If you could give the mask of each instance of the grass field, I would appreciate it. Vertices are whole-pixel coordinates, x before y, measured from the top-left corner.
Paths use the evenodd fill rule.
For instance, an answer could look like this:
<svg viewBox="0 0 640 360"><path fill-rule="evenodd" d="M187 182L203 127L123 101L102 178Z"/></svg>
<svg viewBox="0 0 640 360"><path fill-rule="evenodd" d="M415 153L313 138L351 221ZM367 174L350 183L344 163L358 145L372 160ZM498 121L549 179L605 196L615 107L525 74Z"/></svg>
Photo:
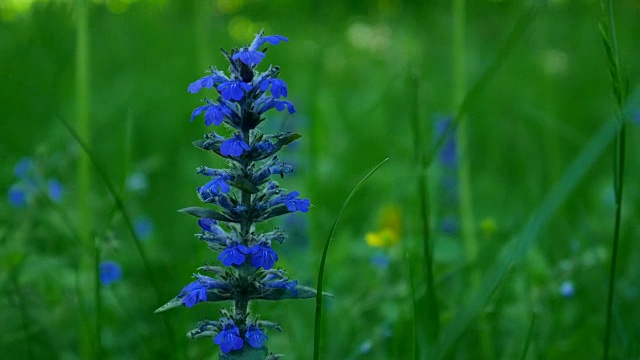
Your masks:
<svg viewBox="0 0 640 360"><path fill-rule="evenodd" d="M279 65L297 113L267 112L264 132L293 131L303 136L278 155L295 169L278 182L285 188L298 191L314 205L309 211L272 219L264 228L281 227L290 237L276 248L280 258L277 264L302 285L316 287L323 249L339 210L354 187L376 165L389 158L349 201L333 236L326 261L323 290L335 295L323 300L319 351L321 359L636 359L640 358L640 246L640 155L640 47L640 1L616 1L611 8L596 1L352 1L169 0L36 1L4 0L0 5L0 97L4 114L0 134L0 188L7 195L0 208L0 358L7 359L216 359L219 347L207 339L188 340L185 334L204 318L215 320L226 303L210 303L154 314L154 310L178 294L199 266L218 263L217 255L193 235L200 231L193 218L176 210L202 204L195 190L205 182L195 171L198 166L225 167L224 161L191 145L209 130L200 119L188 122L201 97L189 94L186 87L212 65L227 69L220 50L249 44L257 32L285 35L290 41L269 48L265 63ZM294 301L250 302L251 311L280 324L284 332L268 331L267 348L287 359L313 359L315 299Z"/></svg>

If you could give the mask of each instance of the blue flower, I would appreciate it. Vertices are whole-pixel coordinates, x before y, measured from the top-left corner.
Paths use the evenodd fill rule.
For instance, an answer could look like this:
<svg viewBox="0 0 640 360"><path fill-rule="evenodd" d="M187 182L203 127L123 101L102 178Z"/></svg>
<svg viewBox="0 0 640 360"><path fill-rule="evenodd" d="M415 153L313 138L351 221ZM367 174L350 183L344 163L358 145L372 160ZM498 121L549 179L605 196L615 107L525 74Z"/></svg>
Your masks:
<svg viewBox="0 0 640 360"><path fill-rule="evenodd" d="M14 172L15 176L22 179L23 178L31 171L34 165L34 162L32 158L28 157L22 157L16 164L14 168Z"/></svg>
<svg viewBox="0 0 640 360"><path fill-rule="evenodd" d="M296 111L294 106L291 102L284 100L277 100L271 97L263 96L254 103L254 110L256 114L260 115L269 110L275 107L277 111L282 111L286 108L291 115Z"/></svg>
<svg viewBox="0 0 640 360"><path fill-rule="evenodd" d="M99 278L102 284L106 286L116 282L121 279L122 275L122 270L120 266L117 262L113 261L103 261L99 266Z"/></svg>
<svg viewBox="0 0 640 360"><path fill-rule="evenodd" d="M17 208L23 208L27 203L28 197L28 193L18 185L16 184L9 189L8 194L8 198L9 204Z"/></svg>
<svg viewBox="0 0 640 360"><path fill-rule="evenodd" d="M192 307L199 302L203 302L207 300L207 296L206 292L207 290L207 286L198 280L196 280L183 288L178 296L180 298L182 298L182 303L188 308Z"/></svg>
<svg viewBox="0 0 640 360"><path fill-rule="evenodd" d="M440 163L444 166L453 168L457 166L457 146L454 133L450 133L448 137L445 141L439 153L439 157ZM436 132L438 139L443 136L449 127L453 126L452 119L448 117L436 120Z"/></svg>
<svg viewBox="0 0 640 360"><path fill-rule="evenodd" d="M263 80L260 84L260 91L267 91L271 85L271 92L274 98L287 97L288 91L286 83L282 80L275 78L270 78Z"/></svg>
<svg viewBox="0 0 640 360"><path fill-rule="evenodd" d="M198 219L198 224L202 229L204 231L213 232L214 230L214 226L217 226L217 221L213 219L207 218L200 218L202 219Z"/></svg>
<svg viewBox="0 0 640 360"><path fill-rule="evenodd" d="M139 239L144 240L148 239L152 236L153 230L153 223L148 216L139 216L134 222L134 229L136 234Z"/></svg>
<svg viewBox="0 0 640 360"><path fill-rule="evenodd" d="M575 293L575 288L573 282L569 280L568 280L564 282L563 282L560 287L560 293L562 297L568 298L572 297Z"/></svg>
<svg viewBox="0 0 640 360"><path fill-rule="evenodd" d="M218 260L222 261L223 265L227 266L236 265L242 265L246 259L246 255L250 254L251 250L246 246L239 243L236 240L232 245L228 246L224 251L222 251L218 257Z"/></svg>
<svg viewBox="0 0 640 360"><path fill-rule="evenodd" d="M273 289L278 288L285 289L289 290L294 297L297 296L297 290L295 289L298 285L298 281L297 280L291 281L285 280L287 279L281 279L283 280L278 280L266 283L266 286Z"/></svg>
<svg viewBox="0 0 640 360"><path fill-rule="evenodd" d="M248 83L238 80L234 80L221 83L217 88L217 89L225 100L233 100L237 101L243 98L245 92L250 91L252 87Z"/></svg>
<svg viewBox="0 0 640 360"><path fill-rule="evenodd" d="M252 324L247 327L247 330L245 336L245 340L248 342L250 346L257 349L262 348L264 343L268 338L256 325Z"/></svg>
<svg viewBox="0 0 640 360"><path fill-rule="evenodd" d="M257 34L249 48L249 50L257 50L266 42L267 42L273 45L277 45L281 42L288 42L288 39L286 37L279 35L275 35L263 36L263 30L258 34Z"/></svg>
<svg viewBox="0 0 640 360"><path fill-rule="evenodd" d="M64 190L62 185L58 180L54 179L50 179L48 182L48 190L50 198L55 202L59 202L62 200L63 194L63 190Z"/></svg>
<svg viewBox="0 0 640 360"><path fill-rule="evenodd" d="M237 60L239 59L245 64L249 66L253 66L259 64L265 56L263 52L255 50L251 50L244 48L237 53L232 56L233 60Z"/></svg>
<svg viewBox="0 0 640 360"><path fill-rule="evenodd" d="M188 87L188 93L194 94L198 92L203 88L211 89L217 83L221 83L229 80L222 72L217 70L213 70L211 75L208 75L197 80L191 83Z"/></svg>
<svg viewBox="0 0 640 360"><path fill-rule="evenodd" d="M225 106L212 103L208 103L210 104L200 106L193 111L191 117L190 122L193 122L193 119L204 111L205 125L209 126L212 124L218 126L223 122L225 116L231 115L230 109Z"/></svg>
<svg viewBox="0 0 640 360"><path fill-rule="evenodd" d="M250 249L250 253L252 256L251 262L254 267L258 268L262 267L265 271L271 269L278 260L278 255L270 246L267 242L261 242L255 245Z"/></svg>
<svg viewBox="0 0 640 360"><path fill-rule="evenodd" d="M308 212L310 205L309 199L296 199L299 194L297 191L293 191L288 194L273 200L275 201L270 205L284 204L290 212L294 212L295 211Z"/></svg>
<svg viewBox="0 0 640 360"><path fill-rule="evenodd" d="M636 125L640 125L640 110L634 112L631 118L632 122L636 124Z"/></svg>
<svg viewBox="0 0 640 360"><path fill-rule="evenodd" d="M220 345L222 351L226 353L230 352L232 350L240 350L244 343L243 339L240 336L240 332L238 328L232 320L228 320L230 321L224 326L223 330L218 333L213 340L214 344Z"/></svg>
<svg viewBox="0 0 640 360"><path fill-rule="evenodd" d="M250 150L249 145L245 142L240 134L236 133L232 138L225 141L221 144L220 149L221 154L225 156L229 156L230 155L236 157L240 156L244 151Z"/></svg>

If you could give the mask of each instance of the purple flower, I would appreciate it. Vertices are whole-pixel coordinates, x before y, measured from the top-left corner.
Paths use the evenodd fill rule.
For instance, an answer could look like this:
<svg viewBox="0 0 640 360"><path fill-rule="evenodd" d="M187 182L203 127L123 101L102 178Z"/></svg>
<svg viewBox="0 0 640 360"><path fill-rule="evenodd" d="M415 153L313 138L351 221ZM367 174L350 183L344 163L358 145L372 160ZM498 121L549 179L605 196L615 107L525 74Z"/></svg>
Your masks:
<svg viewBox="0 0 640 360"><path fill-rule="evenodd" d="M264 343L268 338L256 325L252 324L247 327L247 330L245 336L245 340L248 342L250 346L257 349L262 348Z"/></svg>
<svg viewBox="0 0 640 360"><path fill-rule="evenodd" d="M271 85L271 92L274 98L287 97L288 91L286 83L282 80L275 78L270 78L263 80L260 84L260 91L267 91Z"/></svg>
<svg viewBox="0 0 640 360"><path fill-rule="evenodd" d="M208 75L197 80L191 83L188 87L188 92L192 94L196 94L198 92L203 88L211 89L217 83L221 83L229 80L222 72L217 70L213 70L211 75Z"/></svg>
<svg viewBox="0 0 640 360"><path fill-rule="evenodd" d="M284 100L277 100L271 97L263 96L254 103L254 110L259 116L265 112L273 108L279 111L284 111L282 110L287 109L290 114L292 114L296 111L294 106L291 102Z"/></svg>
<svg viewBox="0 0 640 360"><path fill-rule="evenodd" d="M220 149L222 155L226 156L230 155L236 157L240 156L244 151L250 150L249 145L245 142L240 134L236 133L232 138L225 141L221 144Z"/></svg>
<svg viewBox="0 0 640 360"><path fill-rule="evenodd" d="M283 280L278 280L270 282L267 283L266 286L273 289L276 288L286 289L289 290L294 297L297 296L297 292L296 288L298 284L298 280L291 281L285 280L287 279L281 279Z"/></svg>
<svg viewBox="0 0 640 360"><path fill-rule="evenodd" d="M204 111L205 125L209 127L212 123L217 126L223 122L225 116L231 115L230 110L226 106L209 103L210 104L200 106L193 111L191 117L191 122L193 122L194 118L199 115Z"/></svg>
<svg viewBox="0 0 640 360"><path fill-rule="evenodd" d="M262 267L264 270L268 270L272 268L278 259L278 255L270 246L267 242L261 242L255 245L250 249L250 253L252 256L251 262L254 267L258 268Z"/></svg>
<svg viewBox="0 0 640 360"><path fill-rule="evenodd" d="M120 266L117 262L113 261L103 261L99 266L99 278L102 284L106 286L116 282L121 279L122 275L122 270Z"/></svg>
<svg viewBox="0 0 640 360"><path fill-rule="evenodd" d="M227 247L224 251L222 251L218 257L218 260L222 261L223 265L227 266L236 265L242 265L246 259L246 255L250 254L251 250L247 246L239 244L236 240L232 245Z"/></svg>
<svg viewBox="0 0 640 360"><path fill-rule="evenodd" d="M232 350L240 350L244 343L243 339L240 336L240 332L238 328L232 320L229 321L213 340L214 344L220 345L222 351L226 353L230 352Z"/></svg>
<svg viewBox="0 0 640 360"><path fill-rule="evenodd" d="M237 80L233 80L222 83L217 88L217 89L225 100L235 100L237 101L243 98L245 92L250 91L252 87L248 83L241 81Z"/></svg>

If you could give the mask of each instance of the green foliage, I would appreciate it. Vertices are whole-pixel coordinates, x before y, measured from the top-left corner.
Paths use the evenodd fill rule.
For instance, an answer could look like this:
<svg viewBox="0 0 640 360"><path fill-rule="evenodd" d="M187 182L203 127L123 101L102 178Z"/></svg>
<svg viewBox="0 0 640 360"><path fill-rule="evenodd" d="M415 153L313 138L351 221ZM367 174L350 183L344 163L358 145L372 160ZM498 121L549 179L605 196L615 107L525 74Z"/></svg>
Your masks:
<svg viewBox="0 0 640 360"><path fill-rule="evenodd" d="M615 2L615 41L606 22L598 33L603 10L597 5L558 1L531 10L529 1L466 2L464 72L468 90L460 106L453 105L452 10L449 3L381 1L365 6L355 1L295 2L137 1L123 8L89 2L83 57L78 54L76 7L38 0L27 13L0 6L0 66L5 69L0 91L3 107L3 129L0 133L0 189L6 194L14 183L13 165L25 155L33 158L42 177L57 177L66 189L62 202L54 202L41 192L29 197L25 207L0 206L0 285L2 296L0 352L4 358L182 359L218 357L210 337L188 342L183 335L198 320L217 317L223 303L200 304L189 311L153 312L181 304L170 300L187 281L194 266L219 263L194 235L199 231L193 220L174 211L197 202L196 188L207 181L192 170L215 159L202 140L193 144L208 151L195 151L187 143L207 130L201 122L188 123L192 109L201 104L186 92L187 84L203 74L192 69L206 68L220 47L249 42L260 28L290 37L286 51L268 54L281 67L297 112L294 119L280 113L264 125L281 134L276 146L300 146L293 152L284 147L281 158L296 170L280 181L283 187L298 190L311 199L310 222L267 220L258 227L282 227L290 234L279 264L299 279L298 296L312 297L325 244L338 210L354 184L381 159L390 157L343 212L326 259L323 289L336 297L323 297L320 354L327 359L423 359L428 336L438 336L439 357L450 359L582 359L602 355L616 194L623 200L609 353L611 358L639 358L640 254L636 242L640 217L640 178L637 116L640 105L636 90L640 78L637 17L626 2ZM433 121L438 113L464 118L477 255L469 262L460 233L444 231L445 210L457 200L446 197L441 186L447 175L439 160ZM313 352L315 304L296 300L281 308L269 300L250 305L283 328L268 330L269 349L290 359L308 359ZM366 245L365 234L379 229L378 216L389 203L402 208L400 241L382 248ZM430 291L425 278L424 217L432 246L433 293L438 303L439 335L427 334L426 325L435 312L423 306ZM627 145L623 195L613 190L611 157L619 124L626 124ZM107 286L99 285L97 264L105 260L116 260L123 268L122 280ZM141 237L135 220L144 215L153 221L152 235ZM226 216L204 206L181 210L195 217ZM59 120L78 132L84 115L89 136L71 134ZM416 179L423 174L425 195L420 195ZM77 164L89 160L81 177ZM420 207L427 193L430 201L427 210ZM238 184L251 193L252 184Z"/></svg>

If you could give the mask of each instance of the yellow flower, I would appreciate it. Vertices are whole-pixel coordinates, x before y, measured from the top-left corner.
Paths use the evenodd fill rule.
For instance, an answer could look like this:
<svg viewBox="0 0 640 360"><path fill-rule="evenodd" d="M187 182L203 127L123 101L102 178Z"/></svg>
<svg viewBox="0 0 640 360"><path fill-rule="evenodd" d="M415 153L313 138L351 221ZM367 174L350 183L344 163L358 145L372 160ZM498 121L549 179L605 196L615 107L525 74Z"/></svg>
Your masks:
<svg viewBox="0 0 640 360"><path fill-rule="evenodd" d="M365 233L365 239L368 245L372 247L389 247L395 245L400 241L402 233L402 226L401 209L396 205L391 204L382 209L379 221L380 226L378 231Z"/></svg>

